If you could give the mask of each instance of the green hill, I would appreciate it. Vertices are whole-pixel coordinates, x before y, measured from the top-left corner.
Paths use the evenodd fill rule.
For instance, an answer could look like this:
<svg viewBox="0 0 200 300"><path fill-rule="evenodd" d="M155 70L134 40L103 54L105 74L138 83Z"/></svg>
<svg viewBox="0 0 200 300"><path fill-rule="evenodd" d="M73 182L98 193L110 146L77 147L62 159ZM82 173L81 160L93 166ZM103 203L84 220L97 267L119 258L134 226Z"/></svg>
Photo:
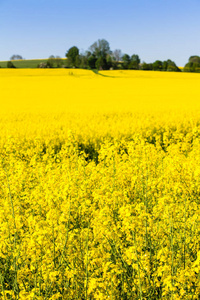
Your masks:
<svg viewBox="0 0 200 300"><path fill-rule="evenodd" d="M40 63L44 62L46 63L48 59L33 59L29 60L14 60L12 61L15 67L18 68L37 68ZM9 61L0 61L0 67L5 68L7 68L7 62ZM66 59L63 58L62 61L63 61L63 65L66 65Z"/></svg>

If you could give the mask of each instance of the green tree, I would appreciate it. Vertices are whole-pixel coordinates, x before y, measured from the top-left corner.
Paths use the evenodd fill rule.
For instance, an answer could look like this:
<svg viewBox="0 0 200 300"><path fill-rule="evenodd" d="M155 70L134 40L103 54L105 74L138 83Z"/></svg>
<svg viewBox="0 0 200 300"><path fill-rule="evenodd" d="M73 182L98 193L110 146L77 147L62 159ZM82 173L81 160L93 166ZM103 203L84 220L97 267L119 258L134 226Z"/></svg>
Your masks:
<svg viewBox="0 0 200 300"><path fill-rule="evenodd" d="M99 57L96 61L95 65L98 70L104 70L108 69L108 65L106 59L105 58L101 56L102 57Z"/></svg>
<svg viewBox="0 0 200 300"><path fill-rule="evenodd" d="M47 67L50 68L60 68L62 65L62 58L61 60L60 56L56 56L56 57L53 55L51 55L47 61Z"/></svg>
<svg viewBox="0 0 200 300"><path fill-rule="evenodd" d="M130 59L129 68L132 69L138 70L139 69L140 59L138 55L134 54L135 55L132 55Z"/></svg>
<svg viewBox="0 0 200 300"><path fill-rule="evenodd" d="M166 61L167 65L167 71L170 71L181 72L181 71L177 66L174 61L173 61L169 59ZM164 67L164 61L163 63L163 69Z"/></svg>
<svg viewBox="0 0 200 300"><path fill-rule="evenodd" d="M114 61L119 62L122 58L122 53L120 49L116 49L112 52L112 56Z"/></svg>
<svg viewBox="0 0 200 300"><path fill-rule="evenodd" d="M156 60L153 64L153 69L154 71L158 71L162 70L163 66L163 65L162 61L158 60Z"/></svg>
<svg viewBox="0 0 200 300"><path fill-rule="evenodd" d="M75 46L72 47L67 51L66 56L68 60L68 61L67 65L70 67L75 67L76 59L77 55L79 55L79 49Z"/></svg>
<svg viewBox="0 0 200 300"><path fill-rule="evenodd" d="M104 39L99 39L99 40L93 43L89 48L89 49L92 55L93 54L95 57L100 58L100 57L107 58L105 57L109 54L111 54L110 45L109 47L109 42Z"/></svg>
<svg viewBox="0 0 200 300"><path fill-rule="evenodd" d="M185 65L183 71L186 72L200 72L200 57L198 56L191 56L189 59L188 63Z"/></svg>
<svg viewBox="0 0 200 300"><path fill-rule="evenodd" d="M7 64L7 68L16 68L16 66L13 66L15 65L11 62L13 61L8 61Z"/></svg>
<svg viewBox="0 0 200 300"><path fill-rule="evenodd" d="M168 62L167 61L163 61L163 64L162 69L165 71L167 71L168 66Z"/></svg>
<svg viewBox="0 0 200 300"><path fill-rule="evenodd" d="M113 59L112 55L110 55L108 54L106 58L106 64L107 64L106 68L109 69L116 69L116 64L117 62L113 60Z"/></svg>
<svg viewBox="0 0 200 300"><path fill-rule="evenodd" d="M190 56L189 61L191 63L193 63L200 64L200 57L196 55L192 56Z"/></svg>
<svg viewBox="0 0 200 300"><path fill-rule="evenodd" d="M48 59L46 63L48 68L53 68L55 63L55 56L53 55L51 55Z"/></svg>
<svg viewBox="0 0 200 300"><path fill-rule="evenodd" d="M129 65L131 60L129 55L127 54L125 54L122 56L122 60L123 64L122 64L124 69L128 69L129 67Z"/></svg>
<svg viewBox="0 0 200 300"><path fill-rule="evenodd" d="M189 62L184 66L184 67L183 71L186 72L200 72L200 65L199 63Z"/></svg>
<svg viewBox="0 0 200 300"><path fill-rule="evenodd" d="M97 59L94 55L92 55L88 57L90 58L87 59L87 64L89 69L95 69L96 68L96 64L95 66Z"/></svg>
<svg viewBox="0 0 200 300"><path fill-rule="evenodd" d="M81 63L80 55L77 55L75 59L75 67L79 68Z"/></svg>
<svg viewBox="0 0 200 300"><path fill-rule="evenodd" d="M60 56L56 56L55 59L55 63L57 68L61 68L63 64L63 61Z"/></svg>
<svg viewBox="0 0 200 300"><path fill-rule="evenodd" d="M144 70L153 70L153 66L152 63L146 64L148 63L144 62L141 64L141 69Z"/></svg>
<svg viewBox="0 0 200 300"><path fill-rule="evenodd" d="M80 57L80 63L79 67L83 69L87 69L88 68L87 59L88 61L87 56L86 54L80 54L79 59Z"/></svg>
<svg viewBox="0 0 200 300"><path fill-rule="evenodd" d="M11 56L10 60L21 60L24 58L22 56L17 54L18 55L15 54Z"/></svg>

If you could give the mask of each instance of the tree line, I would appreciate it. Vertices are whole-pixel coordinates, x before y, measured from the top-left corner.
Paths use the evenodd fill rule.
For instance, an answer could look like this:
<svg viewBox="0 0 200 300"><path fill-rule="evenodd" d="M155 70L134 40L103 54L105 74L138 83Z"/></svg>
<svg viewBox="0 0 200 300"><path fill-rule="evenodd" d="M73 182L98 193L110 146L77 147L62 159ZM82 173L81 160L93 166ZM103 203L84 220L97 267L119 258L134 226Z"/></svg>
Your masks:
<svg viewBox="0 0 200 300"><path fill-rule="evenodd" d="M126 53L122 53L121 49L116 49L112 52L108 41L104 39L99 39L90 46L87 51L82 54L77 46L73 46L67 50L65 55L67 59L64 64L62 57L51 55L46 62L42 62L38 64L38 68L59 68L63 67L72 68L93 69L100 70L115 70L119 69L142 70L169 71L181 72L180 68L175 64L175 62L169 59L165 61L156 60L155 62L151 63L142 62L138 54L134 54L130 55ZM191 56L188 62L181 71L190 72L200 72L200 56ZM8 68L15 68L13 61L17 59L22 59L22 56L18 55L13 55L7 65Z"/></svg>
<svg viewBox="0 0 200 300"><path fill-rule="evenodd" d="M138 54L134 54L130 55L126 53L122 54L122 50L118 49L111 51L109 43L104 39L99 39L98 41L94 42L84 54L80 54L78 47L74 46L69 49L66 53L67 61L67 66L70 68L85 68L101 70L118 69L146 70L175 71L181 71L172 60L163 61L157 60L155 62L147 64L146 62L141 63L141 60Z"/></svg>
<svg viewBox="0 0 200 300"><path fill-rule="evenodd" d="M188 63L185 65L184 70L186 72L198 72L199 74L200 70L200 57L196 55L195 56L191 56L189 59Z"/></svg>

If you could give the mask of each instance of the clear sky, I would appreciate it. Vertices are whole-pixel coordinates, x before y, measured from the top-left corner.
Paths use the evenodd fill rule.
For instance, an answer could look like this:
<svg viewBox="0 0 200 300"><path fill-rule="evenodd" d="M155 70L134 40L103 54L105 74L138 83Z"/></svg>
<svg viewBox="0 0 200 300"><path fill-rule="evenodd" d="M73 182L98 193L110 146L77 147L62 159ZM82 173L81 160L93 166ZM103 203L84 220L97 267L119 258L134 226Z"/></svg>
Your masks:
<svg viewBox="0 0 200 300"><path fill-rule="evenodd" d="M7 60L14 54L22 55L25 59L38 58L47 58L51 55L57 55L64 57L67 50L74 45L83 50L87 50L90 45L97 40L104 38L110 43L111 50L121 49L123 53L134 54L138 54L142 61L149 63L157 59L162 60L170 59L176 62L177 66L183 66L191 55L200 55L200 0L83 0L0 0L0 60Z"/></svg>

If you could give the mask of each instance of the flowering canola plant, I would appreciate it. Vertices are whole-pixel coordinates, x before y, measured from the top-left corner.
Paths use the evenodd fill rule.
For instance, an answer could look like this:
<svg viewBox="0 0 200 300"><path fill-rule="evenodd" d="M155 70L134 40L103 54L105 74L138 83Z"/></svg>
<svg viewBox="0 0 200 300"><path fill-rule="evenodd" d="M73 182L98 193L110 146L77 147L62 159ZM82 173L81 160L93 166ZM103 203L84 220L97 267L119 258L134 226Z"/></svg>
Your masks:
<svg viewBox="0 0 200 300"><path fill-rule="evenodd" d="M1 69L0 77L0 223L0 299L52 299L199 299L200 289L200 119L200 92L198 88L200 78L198 74L133 71L103 71L98 74L85 70L66 69L52 70L15 70Z"/></svg>

